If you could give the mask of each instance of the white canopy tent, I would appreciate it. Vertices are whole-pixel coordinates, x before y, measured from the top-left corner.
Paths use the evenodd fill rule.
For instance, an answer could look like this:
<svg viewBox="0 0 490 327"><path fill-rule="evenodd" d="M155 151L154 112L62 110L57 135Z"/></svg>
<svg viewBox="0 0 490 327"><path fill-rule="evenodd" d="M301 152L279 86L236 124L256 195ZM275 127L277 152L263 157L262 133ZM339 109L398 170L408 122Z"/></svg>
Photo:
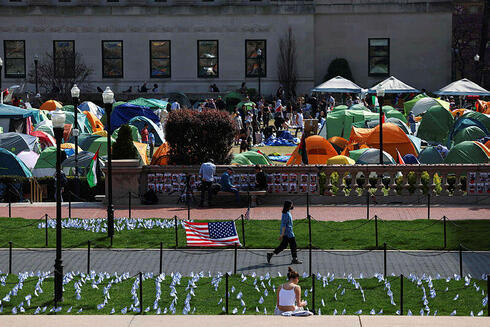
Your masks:
<svg viewBox="0 0 490 327"><path fill-rule="evenodd" d="M385 93L420 93L420 91L410 86L399 80L393 76L390 76L390 77L379 83L369 89L369 93L376 93L376 90L380 87L382 87L385 91Z"/></svg>
<svg viewBox="0 0 490 327"><path fill-rule="evenodd" d="M337 93L361 93L362 88L357 85L351 81L340 76L337 76L319 85L312 89L312 92Z"/></svg>
<svg viewBox="0 0 490 327"><path fill-rule="evenodd" d="M451 95L462 96L471 95L486 96L490 96L490 92L477 84L465 78L460 80L453 82L434 93L438 95Z"/></svg>

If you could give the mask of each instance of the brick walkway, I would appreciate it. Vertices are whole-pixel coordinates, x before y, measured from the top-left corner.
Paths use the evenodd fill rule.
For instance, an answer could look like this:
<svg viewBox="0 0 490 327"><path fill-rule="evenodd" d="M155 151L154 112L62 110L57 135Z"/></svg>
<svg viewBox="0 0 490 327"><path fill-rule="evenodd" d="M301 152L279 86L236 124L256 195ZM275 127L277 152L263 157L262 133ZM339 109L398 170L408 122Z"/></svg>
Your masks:
<svg viewBox="0 0 490 327"><path fill-rule="evenodd" d="M365 205L332 205L324 206L312 205L309 212L315 219L322 220L340 221L366 218L367 212ZM402 220L427 219L428 215L427 206L371 205L369 214L370 218L375 215L386 220ZM451 219L490 219L490 206L480 205L458 206L439 205L431 207L430 214L431 218L438 219L444 215ZM132 209L132 218L152 218L156 217L167 218L177 215L182 218L187 218L187 209L183 207L139 206ZM37 219L46 213L53 218L56 214L55 203L43 203L30 205L26 203L14 203L12 207L12 217L21 217L31 219ZM192 208L190 215L192 219L225 219L236 218L245 213L247 208ZM99 203L72 203L71 217L83 218L106 217L107 213L105 205ZM277 206L264 206L251 209L251 219L280 219L281 208ZM293 214L294 218L306 217L306 206L296 206ZM0 217L8 217L8 205L3 202L0 206ZM116 209L115 217L128 217L128 209ZM64 203L62 210L63 217L68 217L69 213L68 204Z"/></svg>

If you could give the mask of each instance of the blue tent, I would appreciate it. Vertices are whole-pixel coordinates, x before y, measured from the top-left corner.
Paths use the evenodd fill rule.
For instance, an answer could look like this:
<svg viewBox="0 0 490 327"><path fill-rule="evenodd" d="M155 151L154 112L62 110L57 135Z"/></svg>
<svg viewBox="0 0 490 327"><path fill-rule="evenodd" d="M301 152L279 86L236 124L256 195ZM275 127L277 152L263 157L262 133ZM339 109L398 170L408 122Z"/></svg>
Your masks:
<svg viewBox="0 0 490 327"><path fill-rule="evenodd" d="M0 162L2 163L0 166L0 175L10 175L28 177L33 177L30 171L22 161L13 153L5 149L0 148Z"/></svg>
<svg viewBox="0 0 490 327"><path fill-rule="evenodd" d="M35 121L39 121L40 117L39 116L39 110L35 110L25 109L9 105L4 104L0 104L0 118L6 118L19 119L23 118L32 117Z"/></svg>
<svg viewBox="0 0 490 327"><path fill-rule="evenodd" d="M105 110L92 102L88 101L86 101L82 103L77 107L83 112L84 111L88 111L94 114L97 118L101 119L104 114L105 114Z"/></svg>
<svg viewBox="0 0 490 327"><path fill-rule="evenodd" d="M128 123L131 119L135 117L142 116L152 121L157 127L160 123L160 119L152 110L147 107L144 107L127 103L115 107L112 112L111 117L111 133L116 129L122 125Z"/></svg>
<svg viewBox="0 0 490 327"><path fill-rule="evenodd" d="M0 133L0 147L8 150L16 154L17 154L23 151L33 151L38 153L41 152L37 137L35 136L20 133L11 132L7 133Z"/></svg>
<svg viewBox="0 0 490 327"><path fill-rule="evenodd" d="M429 146L424 149L419 153L418 160L423 164L438 164L443 163L444 160L441 154L437 149L437 148L433 146Z"/></svg>
<svg viewBox="0 0 490 327"><path fill-rule="evenodd" d="M159 146L163 144L165 140L164 134L161 128L151 120L149 118L143 116L139 116L132 118L129 122L129 124L137 127L140 134L146 123L149 127L149 131L150 133L152 129L156 132L154 133L155 139L155 146Z"/></svg>
<svg viewBox="0 0 490 327"><path fill-rule="evenodd" d="M403 156L403 160L405 163L406 164L420 164L419 160L412 154L405 154L407 155Z"/></svg>

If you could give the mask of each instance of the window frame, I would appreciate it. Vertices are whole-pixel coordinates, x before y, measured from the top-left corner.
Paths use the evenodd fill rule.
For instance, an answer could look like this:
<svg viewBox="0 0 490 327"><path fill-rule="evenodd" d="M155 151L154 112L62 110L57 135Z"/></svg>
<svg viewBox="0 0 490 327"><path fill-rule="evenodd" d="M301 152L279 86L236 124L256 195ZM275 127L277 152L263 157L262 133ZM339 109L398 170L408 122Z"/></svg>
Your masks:
<svg viewBox="0 0 490 327"><path fill-rule="evenodd" d="M156 78L160 79L171 78L172 74L172 67L171 60L172 56L171 51L172 50L171 45L171 40L149 40L149 62L150 74L150 78ZM152 42L168 42L169 50L169 57L167 58L154 58L152 55ZM153 75L152 71L152 60L155 59L163 59L168 60L169 74L164 76L160 75Z"/></svg>
<svg viewBox="0 0 490 327"><path fill-rule="evenodd" d="M257 61L259 59L249 58L247 55L247 42L252 41L263 41L264 43L264 48L262 49L263 53L262 55L263 59L263 63L264 69L261 71L260 78L266 78L267 76L267 40L265 39L246 39L245 42L245 77L248 78L258 78L260 74L252 75L248 74L247 69L248 60L255 60Z"/></svg>
<svg viewBox="0 0 490 327"><path fill-rule="evenodd" d="M379 77L385 77L390 76L391 67L390 55L391 57L390 42L390 38L368 38L368 76ZM370 66L371 62L371 58L383 58L386 56L371 56L371 41L374 40L387 40L387 44L388 52L387 56L388 60L387 68L387 73L371 73L371 68Z"/></svg>
<svg viewBox="0 0 490 327"><path fill-rule="evenodd" d="M3 43L4 49L4 61L3 68L2 70L5 78L26 78L26 41L24 40L4 40L4 45ZM23 59L22 57L24 64L24 73L19 75L17 74L8 74L7 71L7 65L9 60L17 60L22 59L20 58L11 58L9 59L7 56L7 45L6 47L7 42L22 42L23 44Z"/></svg>
<svg viewBox="0 0 490 327"><path fill-rule="evenodd" d="M219 78L220 63L219 62L219 40L211 40L208 39L204 40L197 40L197 78L204 78L208 79ZM199 48L200 42L216 42L216 57L217 67L216 74L215 76L211 76L201 75L200 72L200 55ZM207 58L201 58L204 59L209 59Z"/></svg>
<svg viewBox="0 0 490 327"><path fill-rule="evenodd" d="M53 40L53 55L54 73L56 78L74 78L75 76L75 64L76 66L75 60L76 62L75 53L75 40ZM56 54L56 43L59 42L72 42L73 44L73 76L59 76L58 77L57 72L56 60L57 62ZM65 68L64 75L66 75L66 65Z"/></svg>
<svg viewBox="0 0 490 327"><path fill-rule="evenodd" d="M101 55L102 61L102 78L109 78L111 79L124 78L124 44L123 40L102 40L101 43L102 57ZM104 51L104 43L106 43L107 42L120 42L121 44L121 59L120 57L121 63L121 75L115 76L106 76L104 72L104 58L105 60ZM107 58L110 59L120 59L118 58Z"/></svg>

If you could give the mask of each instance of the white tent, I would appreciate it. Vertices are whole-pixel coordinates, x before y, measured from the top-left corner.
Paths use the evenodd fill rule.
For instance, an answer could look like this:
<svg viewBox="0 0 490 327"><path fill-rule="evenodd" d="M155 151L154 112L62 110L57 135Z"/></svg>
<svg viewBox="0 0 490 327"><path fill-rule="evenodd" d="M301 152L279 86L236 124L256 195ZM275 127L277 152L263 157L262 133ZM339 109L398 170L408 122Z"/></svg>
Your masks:
<svg viewBox="0 0 490 327"><path fill-rule="evenodd" d="M472 95L486 96L490 96L490 91L483 88L477 84L465 78L454 82L433 93L440 95L455 95L459 96Z"/></svg>
<svg viewBox="0 0 490 327"><path fill-rule="evenodd" d="M385 93L420 93L420 91L410 86L399 80L393 76L392 76L388 78L369 89L369 93L376 93L377 88L382 87L385 91Z"/></svg>
<svg viewBox="0 0 490 327"><path fill-rule="evenodd" d="M313 92L321 92L342 93L361 93L362 88L357 85L351 81L340 76L337 76L319 85L312 89Z"/></svg>
<svg viewBox="0 0 490 327"><path fill-rule="evenodd" d="M426 112L429 108L436 105L440 105L445 108L448 109L450 108L450 103L447 102L439 99L435 99L430 97L426 97L418 100L412 108L412 113L416 116Z"/></svg>

